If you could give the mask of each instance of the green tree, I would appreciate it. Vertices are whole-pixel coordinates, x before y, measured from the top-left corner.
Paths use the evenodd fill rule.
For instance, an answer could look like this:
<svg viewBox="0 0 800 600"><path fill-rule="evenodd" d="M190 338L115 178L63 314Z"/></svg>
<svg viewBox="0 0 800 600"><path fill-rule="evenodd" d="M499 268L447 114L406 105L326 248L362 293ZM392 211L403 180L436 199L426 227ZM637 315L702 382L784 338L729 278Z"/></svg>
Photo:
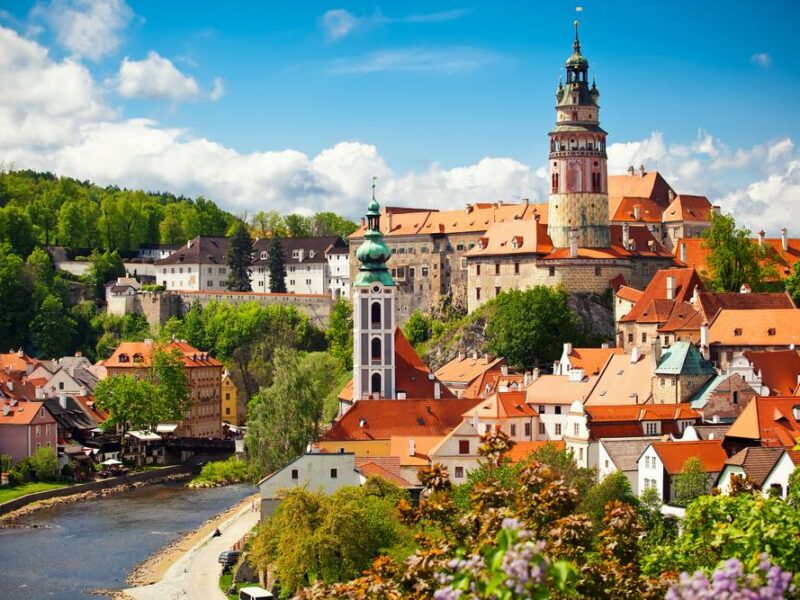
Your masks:
<svg viewBox="0 0 800 600"><path fill-rule="evenodd" d="M275 237L286 237L288 232L284 219L278 212L274 210L268 211L258 211L251 219L250 225L253 232L261 239L265 239Z"/></svg>
<svg viewBox="0 0 800 600"><path fill-rule="evenodd" d="M38 230L40 234L40 240L48 247L54 240L57 226L60 207L60 203L55 187L42 194L33 201L29 206L29 213L31 222Z"/></svg>
<svg viewBox="0 0 800 600"><path fill-rule="evenodd" d="M770 264L766 249L753 242L750 231L744 228L737 228L733 216L712 213L710 227L703 232L704 246L710 251L706 262L709 268L708 279L711 286L717 291L738 292L743 284L749 284L754 291L761 291L764 287L765 280L775 275L774 266Z"/></svg>
<svg viewBox="0 0 800 600"><path fill-rule="evenodd" d="M795 263L792 273L786 278L785 283L786 292L792 297L796 305L800 305L800 261Z"/></svg>
<svg viewBox="0 0 800 600"><path fill-rule="evenodd" d="M226 261L228 268L228 276L226 282L227 288L232 291L243 292L252 291L249 269L253 260L253 243L245 224L240 222L236 227L233 234L229 240L229 246L226 255Z"/></svg>
<svg viewBox="0 0 800 600"><path fill-rule="evenodd" d="M156 392L159 396L162 403L165 420L178 420L182 418L190 406L190 391L184 366L182 353L176 348L168 349L158 345L154 350L152 360L152 377L156 384Z"/></svg>
<svg viewBox="0 0 800 600"><path fill-rule="evenodd" d="M76 323L66 311L60 298L50 294L44 300L38 309L30 326L31 338L37 354L40 358L55 358L68 355L73 347L73 342L76 332Z"/></svg>
<svg viewBox="0 0 800 600"><path fill-rule="evenodd" d="M342 370L351 372L353 364L353 313L351 303L342 297L333 302L325 336L328 342L329 353L340 363Z"/></svg>
<svg viewBox="0 0 800 600"><path fill-rule="evenodd" d="M414 346L416 346L430 339L432 331L431 323L433 319L416 309L410 316L403 328L403 332L410 343Z"/></svg>
<svg viewBox="0 0 800 600"><path fill-rule="evenodd" d="M33 306L30 287L24 276L24 264L20 256L14 253L9 244L0 242L0 308L0 348L5 349L20 347L26 343L28 328L32 316Z"/></svg>
<svg viewBox="0 0 800 600"><path fill-rule="evenodd" d="M33 248L35 244L35 237L33 226L27 213L18 206L12 204L0 209L0 244L5 243L9 244L12 250L22 258L26 258Z"/></svg>
<svg viewBox="0 0 800 600"><path fill-rule="evenodd" d="M635 507L640 503L633 493L628 477L621 471L613 471L596 484L592 486L588 493L583 498L580 509L591 517L597 530L601 528L606 511L606 506L613 501L619 501Z"/></svg>
<svg viewBox="0 0 800 600"><path fill-rule="evenodd" d="M358 228L358 224L331 212L318 212L311 219L311 235L316 236L322 236L335 235L346 238Z"/></svg>
<svg viewBox="0 0 800 600"><path fill-rule="evenodd" d="M501 293L492 301L491 316L487 321L486 333L488 350L499 356L505 356L511 365L520 368L543 363L550 363L560 356L565 341L575 341L578 337L578 317L567 305L567 294L560 288L555 289L543 285L524 290L511 290Z"/></svg>
<svg viewBox="0 0 800 600"><path fill-rule="evenodd" d="M795 509L800 509L800 467L796 467L790 476L788 481L786 502Z"/></svg>
<svg viewBox="0 0 800 600"><path fill-rule="evenodd" d="M276 236L272 238L269 246L267 259L269 272L269 285L271 293L287 293L286 280L286 271L285 258L282 245L279 237Z"/></svg>
<svg viewBox="0 0 800 600"><path fill-rule="evenodd" d="M49 481L55 479L58 474L58 461L54 449L50 447L42 446L35 451L28 459L34 475L37 480L42 481Z"/></svg>
<svg viewBox="0 0 800 600"><path fill-rule="evenodd" d="M298 214L292 213L284 217L284 220L287 231L288 237L294 238L307 237L311 236L311 226L308 218Z"/></svg>
<svg viewBox="0 0 800 600"><path fill-rule="evenodd" d="M126 435L129 430L145 430L154 429L156 425L167 417L164 400L160 397L154 384L148 379L138 379L131 375L119 375L99 381L94 392L96 406L100 409L108 412L109 416L101 425L104 430L109 431L116 429L120 437L120 443L124 455Z"/></svg>
<svg viewBox="0 0 800 600"><path fill-rule="evenodd" d="M684 463L680 472L674 476L673 483L675 491L675 502L680 505L685 506L694 499L708 492L711 484L711 477L706 471L702 461L697 457L690 457Z"/></svg>
<svg viewBox="0 0 800 600"><path fill-rule="evenodd" d="M302 358L295 350L281 349L275 354L273 382L271 386L261 391L251 399L248 409L248 427L245 443L254 473L258 475L271 472L303 453L308 443L316 439L323 416L323 401L334 381L335 366L331 358L315 353Z"/></svg>
<svg viewBox="0 0 800 600"><path fill-rule="evenodd" d="M192 238L197 235L214 236L223 236L233 221L233 216L223 211L211 200L199 196L194 203L194 210L197 216L197 231L190 232Z"/></svg>
<svg viewBox="0 0 800 600"><path fill-rule="evenodd" d="M4 454L0 454L0 473L8 473L11 468L12 464L12 459L10 455Z"/></svg>
<svg viewBox="0 0 800 600"><path fill-rule="evenodd" d="M116 250L110 252L106 251L101 253L96 251L92 253L89 259L91 264L89 269L84 278L87 284L91 286L96 299L104 299L104 288L105 284L119 277L125 276L126 272L123 262Z"/></svg>
<svg viewBox="0 0 800 600"><path fill-rule="evenodd" d="M63 203L59 212L57 231L58 239L62 245L72 248L96 248L99 243L98 220L98 207L86 197L73 200L69 200Z"/></svg>

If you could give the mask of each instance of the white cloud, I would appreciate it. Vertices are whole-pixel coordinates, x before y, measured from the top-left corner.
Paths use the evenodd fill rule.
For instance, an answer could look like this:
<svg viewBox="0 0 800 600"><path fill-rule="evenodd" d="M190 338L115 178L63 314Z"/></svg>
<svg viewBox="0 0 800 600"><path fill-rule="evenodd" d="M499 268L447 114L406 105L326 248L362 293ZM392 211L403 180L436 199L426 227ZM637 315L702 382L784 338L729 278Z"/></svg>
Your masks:
<svg viewBox="0 0 800 600"><path fill-rule="evenodd" d="M345 9L334 9L326 12L321 19L321 23L327 38L332 41L345 37L359 25L359 19Z"/></svg>
<svg viewBox="0 0 800 600"><path fill-rule="evenodd" d="M213 82L213 86L211 91L209 94L209 100L216 101L222 97L224 93L224 87L222 79L220 77L216 77Z"/></svg>
<svg viewBox="0 0 800 600"><path fill-rule="evenodd" d="M121 32L128 24L133 16L133 12L124 0L52 0L48 6L38 4L34 11L35 16L41 16L55 31L58 42L76 57L84 57L95 61L114 52L119 46Z"/></svg>
<svg viewBox="0 0 800 600"><path fill-rule="evenodd" d="M396 172L373 145L356 141L343 141L312 156L292 149L243 153L193 134L188 130L165 127L150 119L124 119L109 107L87 69L74 59L53 60L42 46L0 26L0 165L47 170L99 183L166 190L193 196L202 194L214 199L229 210L253 212L270 207L285 213L331 210L356 218L361 214L368 198L371 178L378 175L378 196L384 204L458 209L468 202L502 200L510 202L526 197L537 203L547 200L546 147L541 147L541 161L531 166L509 157L485 157L473 164L447 169L436 163L423 170ZM702 130L694 140L684 144L669 144L662 133L656 131L645 139L608 146L610 172L623 174L629 165L658 169L679 193L704 194L755 232L762 228L774 235L787 221L787 215L800 214L800 157L791 138L773 140L745 148L731 148Z"/></svg>
<svg viewBox="0 0 800 600"><path fill-rule="evenodd" d="M355 59L335 61L329 68L328 73L335 75L366 74L381 72L421 72L451 74L474 70L497 60L497 56L489 52L469 47L452 47L450 48L413 48L377 51Z"/></svg>
<svg viewBox="0 0 800 600"><path fill-rule="evenodd" d="M194 78L180 72L169 59L162 57L152 50L145 59L138 61L131 60L126 57L122 60L117 79L117 91L124 98L143 98L152 99L189 100L196 99L200 94L199 86Z"/></svg>
<svg viewBox="0 0 800 600"><path fill-rule="evenodd" d="M343 38L358 29L364 29L381 25L400 23L414 24L419 23L437 23L455 20L467 15L472 10L463 8L435 12L414 14L398 17L391 17L384 15L378 8L371 15L357 16L344 9L332 9L323 14L320 21L322 27L328 40L333 41Z"/></svg>
<svg viewBox="0 0 800 600"><path fill-rule="evenodd" d="M765 52L761 53L757 53L752 55L750 59L752 63L764 68L769 67L772 63L772 56L768 53Z"/></svg>

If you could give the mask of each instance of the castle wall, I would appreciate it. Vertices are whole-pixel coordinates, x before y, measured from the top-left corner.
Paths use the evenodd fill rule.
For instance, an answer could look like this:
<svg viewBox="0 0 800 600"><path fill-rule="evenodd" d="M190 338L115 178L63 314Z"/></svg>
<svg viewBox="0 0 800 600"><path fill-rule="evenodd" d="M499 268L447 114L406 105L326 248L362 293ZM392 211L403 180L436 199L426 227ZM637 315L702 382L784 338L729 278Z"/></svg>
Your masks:
<svg viewBox="0 0 800 600"><path fill-rule="evenodd" d="M607 194L587 193L564 193L562 194L551 194L549 198L548 227L548 232L555 247L560 248L569 247L569 236L570 228L574 226L578 231L578 243L579 247L600 248L610 247L610 235L608 213L608 198Z"/></svg>

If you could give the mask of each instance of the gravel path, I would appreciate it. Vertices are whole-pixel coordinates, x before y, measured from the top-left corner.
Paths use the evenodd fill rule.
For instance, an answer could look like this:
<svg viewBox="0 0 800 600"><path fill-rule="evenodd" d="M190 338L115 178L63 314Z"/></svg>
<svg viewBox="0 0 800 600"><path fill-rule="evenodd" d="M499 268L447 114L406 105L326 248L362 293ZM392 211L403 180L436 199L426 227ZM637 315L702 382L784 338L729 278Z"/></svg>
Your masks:
<svg viewBox="0 0 800 600"><path fill-rule="evenodd" d="M146 586L131 588L124 591L125 596L137 600L227 600L218 586L222 568L218 561L219 553L229 549L259 522L260 513L252 510L249 502L243 509L219 526L222 536L214 537L210 534L206 536L176 561L166 572L159 582Z"/></svg>

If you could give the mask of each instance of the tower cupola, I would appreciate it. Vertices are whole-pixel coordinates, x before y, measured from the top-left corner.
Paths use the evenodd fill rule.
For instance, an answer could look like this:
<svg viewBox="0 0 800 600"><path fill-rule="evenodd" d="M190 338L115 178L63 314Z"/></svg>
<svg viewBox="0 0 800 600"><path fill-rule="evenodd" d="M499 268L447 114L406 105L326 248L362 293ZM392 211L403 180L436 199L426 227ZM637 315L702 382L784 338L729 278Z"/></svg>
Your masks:
<svg viewBox="0 0 800 600"><path fill-rule="evenodd" d="M375 186L373 182L373 194L367 210L367 227L364 237L364 241L356 252L356 257L361 264L359 272L354 281L353 287L368 286L373 283L378 282L385 286L393 286L394 282L386 265L391 256L391 251L385 242L380 227L380 205L375 197Z"/></svg>

